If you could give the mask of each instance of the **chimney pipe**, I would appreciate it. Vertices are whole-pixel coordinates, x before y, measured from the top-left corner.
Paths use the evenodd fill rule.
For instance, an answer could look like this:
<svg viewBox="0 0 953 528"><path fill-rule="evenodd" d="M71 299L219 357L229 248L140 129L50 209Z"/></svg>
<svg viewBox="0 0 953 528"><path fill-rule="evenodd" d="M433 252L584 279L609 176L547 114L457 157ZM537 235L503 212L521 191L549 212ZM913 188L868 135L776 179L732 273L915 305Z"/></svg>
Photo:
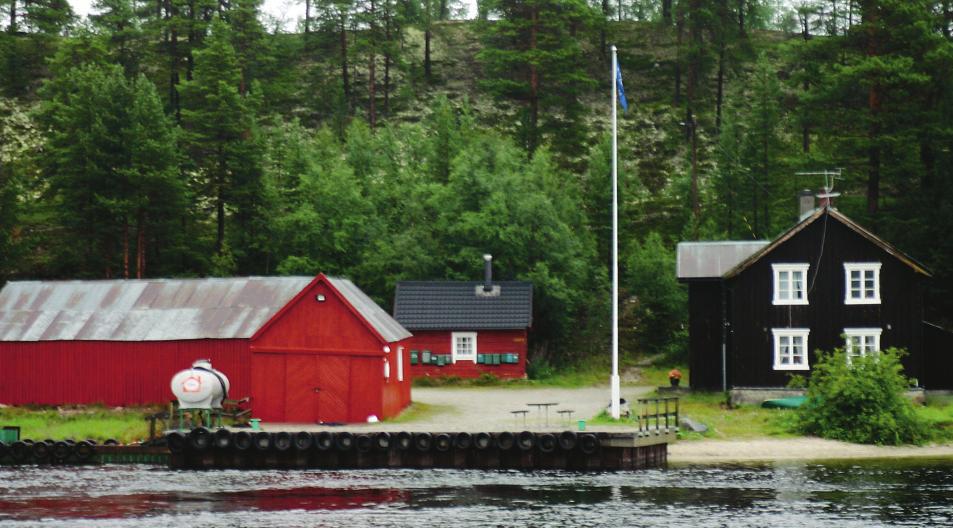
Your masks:
<svg viewBox="0 0 953 528"><path fill-rule="evenodd" d="M812 214L815 208L814 194L810 189L805 189L798 192L799 207L799 216L803 219L808 215Z"/></svg>
<svg viewBox="0 0 953 528"><path fill-rule="evenodd" d="M484 284L483 288L485 292L492 292L492 254L484 254L483 256L485 263Z"/></svg>

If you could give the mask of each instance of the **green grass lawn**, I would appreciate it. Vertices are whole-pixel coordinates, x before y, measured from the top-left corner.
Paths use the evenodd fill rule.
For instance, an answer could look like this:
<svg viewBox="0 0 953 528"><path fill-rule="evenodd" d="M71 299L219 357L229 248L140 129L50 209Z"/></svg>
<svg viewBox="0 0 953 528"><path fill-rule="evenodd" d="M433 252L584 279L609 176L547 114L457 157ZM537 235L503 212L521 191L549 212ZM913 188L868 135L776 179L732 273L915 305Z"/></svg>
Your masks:
<svg viewBox="0 0 953 528"><path fill-rule="evenodd" d="M73 439L77 440L92 439L100 442L109 439L115 439L123 443L148 439L148 423L144 416L157 411L151 408L143 408L116 410L103 407L91 407L61 410L46 408L10 407L0 409L0 426L19 426L21 430L20 438L37 440L50 439Z"/></svg>

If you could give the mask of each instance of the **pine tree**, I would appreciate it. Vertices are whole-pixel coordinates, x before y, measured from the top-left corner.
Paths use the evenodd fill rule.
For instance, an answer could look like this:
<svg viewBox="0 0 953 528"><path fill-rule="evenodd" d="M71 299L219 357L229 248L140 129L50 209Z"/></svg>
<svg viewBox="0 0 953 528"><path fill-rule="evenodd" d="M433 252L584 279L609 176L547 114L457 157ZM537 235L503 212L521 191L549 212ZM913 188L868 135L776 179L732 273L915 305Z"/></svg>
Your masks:
<svg viewBox="0 0 953 528"><path fill-rule="evenodd" d="M240 93L242 75L238 56L231 43L233 36L226 23L217 17L212 22L205 48L195 53L196 62L193 80L183 83L182 125L185 130L185 144L201 180L201 192L214 206L215 229L214 250L220 256L226 252L226 224L231 210L236 224L231 238L237 243L230 245L242 270L251 265L254 257L254 247L250 240L261 235L260 216L256 194L261 188L261 157L256 135L255 100L249 95Z"/></svg>
<svg viewBox="0 0 953 528"><path fill-rule="evenodd" d="M484 48L477 56L485 66L486 77L481 86L494 96L513 102L521 109L518 126L520 143L530 152L534 152L548 135L557 141L556 150L565 156L580 156L584 153L585 135L579 100L582 91L595 85L585 70L586 61L579 40L585 35L593 20L593 11L585 2L574 0L494 0L487 5L492 12L499 15L500 19L484 23Z"/></svg>

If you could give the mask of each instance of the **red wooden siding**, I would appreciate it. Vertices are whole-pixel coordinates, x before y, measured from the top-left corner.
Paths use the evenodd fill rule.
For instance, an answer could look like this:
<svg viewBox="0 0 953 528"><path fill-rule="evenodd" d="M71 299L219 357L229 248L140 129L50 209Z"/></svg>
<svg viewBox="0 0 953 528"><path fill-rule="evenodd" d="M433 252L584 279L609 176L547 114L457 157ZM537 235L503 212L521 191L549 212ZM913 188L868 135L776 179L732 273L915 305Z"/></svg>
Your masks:
<svg viewBox="0 0 953 528"><path fill-rule="evenodd" d="M260 335L255 337L252 342L253 349L305 350L331 352L348 355L382 355L383 344L360 318L349 309L326 282L321 281L310 287L308 291L289 307ZM324 295L326 300L318 303L316 296L320 294Z"/></svg>
<svg viewBox="0 0 953 528"><path fill-rule="evenodd" d="M466 378L477 378L483 373L490 373L501 378L524 378L526 371L527 330L492 330L488 331L477 331L477 354L517 353L520 361L516 364L486 365L468 361L462 361L441 367L434 365L413 365L412 372L414 377L455 376ZM452 354L452 331L415 331L413 337L408 339L408 348L419 351L428 350L435 354Z"/></svg>
<svg viewBox="0 0 953 528"><path fill-rule="evenodd" d="M146 342L64 341L30 342L0 342L0 403L11 405L35 404L56 405L65 403L86 404L100 403L113 406L164 403L174 399L168 384L176 372L188 367L198 358L210 358L213 366L227 375L231 384L230 397L239 398L248 395L251 388L248 342L242 339Z"/></svg>
<svg viewBox="0 0 953 528"><path fill-rule="evenodd" d="M281 312L251 343L253 414L266 421L309 423L324 422L363 422L371 415L383 418L395 416L410 402L410 370L405 370L405 382L397 382L396 362L391 365L391 378L384 380L384 357L393 362L399 343L389 343L392 353L384 355L384 343L326 282L319 280ZM409 354L405 345L405 369L409 363ZM318 295L324 295L323 303L316 300Z"/></svg>

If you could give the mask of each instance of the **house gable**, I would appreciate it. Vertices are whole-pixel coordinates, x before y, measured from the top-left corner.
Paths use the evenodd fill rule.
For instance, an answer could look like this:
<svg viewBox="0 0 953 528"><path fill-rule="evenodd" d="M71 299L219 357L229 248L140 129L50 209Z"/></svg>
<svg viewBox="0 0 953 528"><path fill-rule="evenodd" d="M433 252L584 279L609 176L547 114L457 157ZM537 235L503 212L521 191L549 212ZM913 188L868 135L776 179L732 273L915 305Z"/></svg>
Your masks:
<svg viewBox="0 0 953 528"><path fill-rule="evenodd" d="M358 355L383 355L382 347L388 342L361 315L330 282L323 274L316 278L252 336L252 350L267 349L289 351L295 350Z"/></svg>

